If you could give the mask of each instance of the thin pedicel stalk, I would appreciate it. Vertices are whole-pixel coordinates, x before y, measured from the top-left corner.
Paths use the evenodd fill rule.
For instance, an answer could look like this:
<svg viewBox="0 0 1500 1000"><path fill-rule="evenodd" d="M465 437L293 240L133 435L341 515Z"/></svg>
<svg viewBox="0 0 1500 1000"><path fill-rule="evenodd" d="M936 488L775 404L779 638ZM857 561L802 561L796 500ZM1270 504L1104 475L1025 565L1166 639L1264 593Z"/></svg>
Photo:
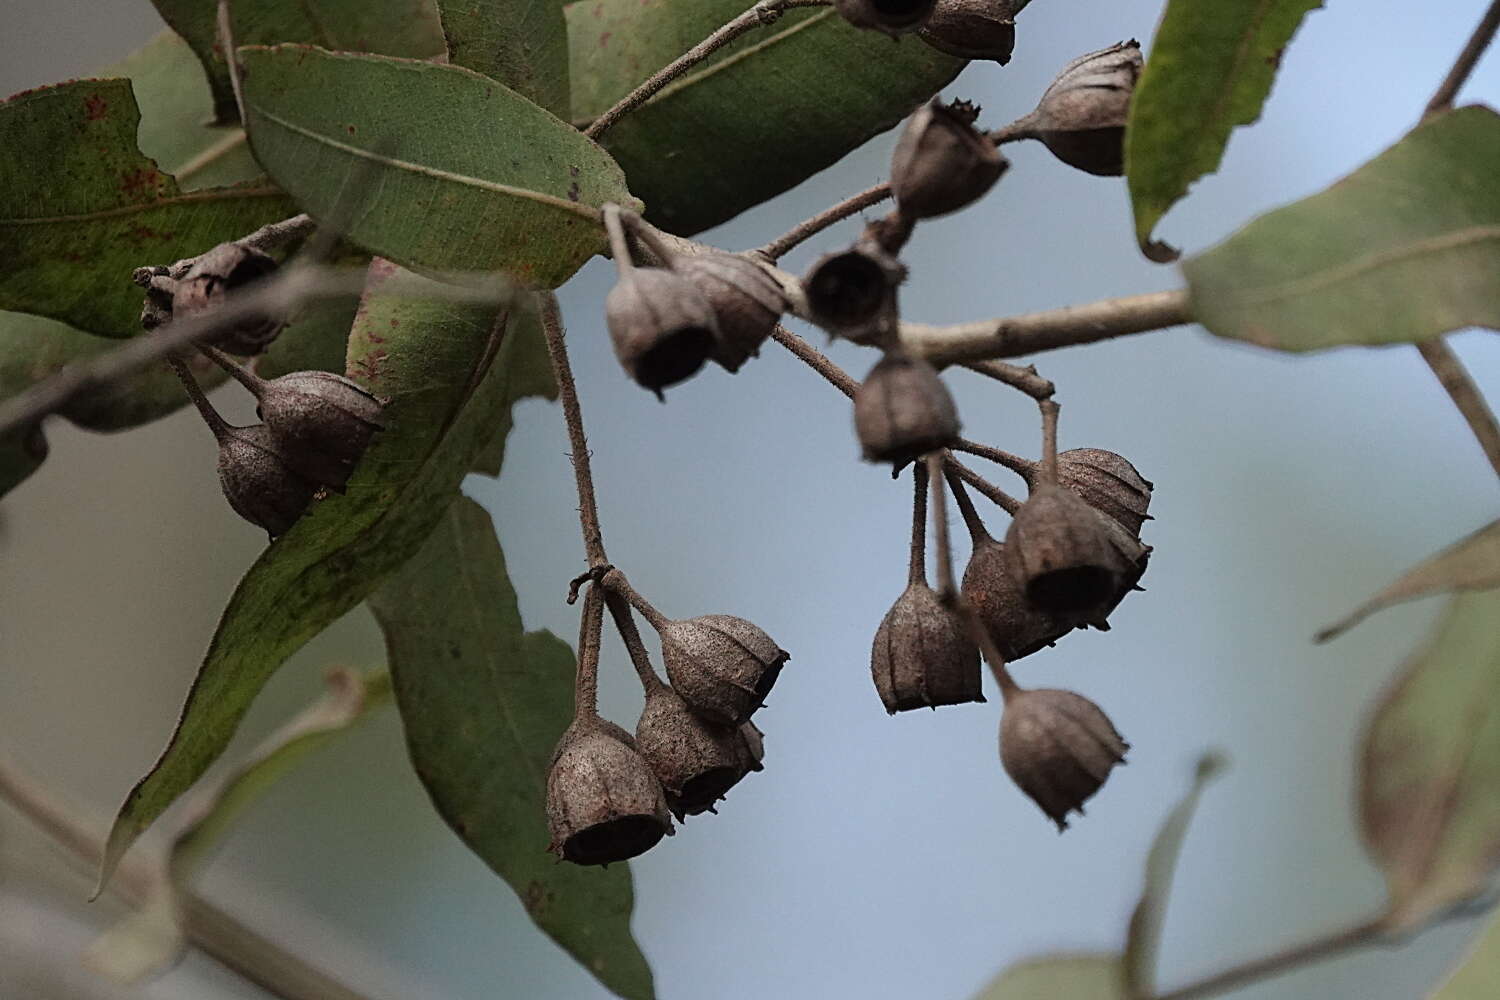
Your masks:
<svg viewBox="0 0 1500 1000"><path fill-rule="evenodd" d="M1466 421L1495 472L1500 476L1500 425L1481 392L1457 356L1442 338L1416 344L1419 352Z"/></svg>
<svg viewBox="0 0 1500 1000"><path fill-rule="evenodd" d="M852 399L860 383L856 381L804 339L778 324L772 332L771 337L777 342L823 377L835 388Z"/></svg>
<svg viewBox="0 0 1500 1000"><path fill-rule="evenodd" d="M633 270L634 264L624 229L621 207L617 204L610 203L603 206L603 220L610 245L612 257L619 271L623 273Z"/></svg>
<svg viewBox="0 0 1500 1000"><path fill-rule="evenodd" d="M598 719L597 700L598 666L602 633L603 595L596 584L589 587L584 596L584 602L581 614L578 660L575 675L575 719Z"/></svg>
<svg viewBox="0 0 1500 1000"><path fill-rule="evenodd" d="M620 595L659 632L672 622L635 590L623 573L616 569L611 569L601 577L600 584L608 590Z"/></svg>
<svg viewBox="0 0 1500 1000"><path fill-rule="evenodd" d="M931 517L936 553L936 573L939 597L946 603L952 603L958 592L954 576L947 508L944 489L943 452L933 452L925 457L925 469L931 492Z"/></svg>
<svg viewBox="0 0 1500 1000"><path fill-rule="evenodd" d="M1001 449L967 439L961 438L952 445L953 450L967 453L999 464L1028 480L1034 474L1037 463Z"/></svg>
<svg viewBox="0 0 1500 1000"><path fill-rule="evenodd" d="M198 344L199 351L214 362L249 391L258 395L266 384L265 380L236 362L227 354L218 348L204 344Z"/></svg>
<svg viewBox="0 0 1500 1000"><path fill-rule="evenodd" d="M967 483L1007 513L1012 515L1021 507L1021 502L985 479L964 464L950 457L947 462L948 467L952 469Z"/></svg>
<svg viewBox="0 0 1500 1000"><path fill-rule="evenodd" d="M1049 399L1039 402L1042 420L1042 446L1041 481L1052 486L1057 485L1057 429L1059 405Z"/></svg>
<svg viewBox="0 0 1500 1000"><path fill-rule="evenodd" d="M997 360L964 362L963 366L974 372L987 376L1022 392L1038 401L1049 398L1055 394L1055 387L1052 382L1038 375L1034 366L1020 366Z"/></svg>
<svg viewBox="0 0 1500 1000"><path fill-rule="evenodd" d="M590 569L597 569L608 564L600 527L588 449L576 387L568 357L565 340L566 336L556 295L549 292L542 295L542 323L550 360L563 409L570 442L570 459L574 469L579 505L580 524Z"/></svg>
<svg viewBox="0 0 1500 1000"><path fill-rule="evenodd" d="M216 439L221 440L230 427L209 401L196 379L180 356L174 355L166 359L181 382L190 398Z"/></svg>
<svg viewBox="0 0 1500 1000"><path fill-rule="evenodd" d="M944 476L971 536L972 543L976 546L983 541L994 540L979 516L959 473L952 465L945 465Z"/></svg>
<svg viewBox="0 0 1500 1000"><path fill-rule="evenodd" d="M759 252L774 262L811 237L864 209L880 202L892 195L889 181L870 187L799 223L786 233L766 244Z"/></svg>
<svg viewBox="0 0 1500 1000"><path fill-rule="evenodd" d="M603 593L604 600L644 689L648 693L665 686L651 663L648 653L635 622L629 602L624 595L605 586Z"/></svg>
<svg viewBox="0 0 1500 1000"><path fill-rule="evenodd" d="M1468 41L1425 109L1424 118L1447 110L1451 105L1458 91L1466 81L1480 58L1491 43L1500 27L1500 0L1493 0Z"/></svg>
<svg viewBox="0 0 1500 1000"><path fill-rule="evenodd" d="M925 540L927 509L928 482L929 474L927 464L919 461L913 467L914 492L912 534L910 546L908 584L913 585L926 582L925 561Z"/></svg>

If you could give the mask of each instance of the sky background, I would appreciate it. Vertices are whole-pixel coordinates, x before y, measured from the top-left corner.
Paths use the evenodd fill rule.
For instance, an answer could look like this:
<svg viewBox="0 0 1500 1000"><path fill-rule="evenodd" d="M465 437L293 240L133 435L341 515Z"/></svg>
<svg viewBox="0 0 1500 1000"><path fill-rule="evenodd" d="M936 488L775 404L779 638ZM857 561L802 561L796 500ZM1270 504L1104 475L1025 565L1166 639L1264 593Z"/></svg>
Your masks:
<svg viewBox="0 0 1500 1000"><path fill-rule="evenodd" d="M1367 916L1382 902L1382 880L1361 849L1352 811L1358 729L1380 689L1435 616L1439 601L1395 608L1321 648L1308 637L1410 564L1494 518L1494 475L1414 349L1343 350L1296 358L1224 342L1190 326L1035 358L1059 389L1062 446L1119 450L1155 483L1148 591L1123 603L1108 634L1081 634L1015 666L1022 685L1073 687L1099 703L1134 746L1129 760L1063 837L1003 775L995 748L999 702L886 717L868 676L874 627L904 585L910 487L859 461L846 401L773 344L735 377L711 368L658 403L623 377L609 350L601 309L611 267L595 260L562 290L611 557L669 615L732 612L759 622L794 656L757 723L767 732L767 769L739 786L719 810L632 864L638 893L634 926L665 1000L747 1000L764 997L963 1000L1011 961L1043 953L1119 946L1152 836L1206 748L1223 749L1233 766L1206 794L1183 853L1162 947L1161 982L1168 986ZM219 499L210 436L187 411L119 438L54 426L45 467L5 501L0 576L0 748L102 822L163 746L223 602L264 541ZM377 997L591 999L604 991L529 924L515 896L436 818L406 761L397 719L389 713L310 761L253 808L202 881L211 899ZM1261 124L1234 134L1223 165L1163 221L1159 234L1190 253L1211 246L1258 213L1325 187L1408 131L1485 5L1479 0L1423 5L1371 0L1313 12L1288 50ZM1179 286L1179 274L1135 252L1124 182L1071 172L1036 144L1018 145L1005 180L973 209L920 226L908 252L907 318L949 323ZM0 997L252 998L260 995L196 956L152 987L124 993L67 964L109 915L24 873L46 854L10 815L0 816L0 850L32 861L0 871ZM560 411L535 400L519 406L504 477L467 486L494 515L528 627L577 635L562 589L582 563ZM1011 65L973 64L945 93L981 103L986 126L1024 114L1069 58L1132 36L1149 43L1161 3L1050 0L1026 9ZM0 94L89 72L149 38L161 24L146 1L8 0ZM1238 991L1241 1000L1410 1000L1460 954L1472 921ZM245 748L313 695L328 664L381 665L380 637L361 608L295 656L258 701L236 744ZM887 174L889 133L785 195L705 235L724 248L752 246ZM991 382L950 375L968 436L1034 456L1035 406ZM640 697L621 648L608 645L602 669L605 713L632 727ZM1452 341L1485 390L1500 395L1500 341L1473 331ZM1500 57L1490 55L1462 95L1471 102L1500 98ZM788 257L793 272L858 231L848 222ZM874 356L841 342L829 354L859 377Z"/></svg>

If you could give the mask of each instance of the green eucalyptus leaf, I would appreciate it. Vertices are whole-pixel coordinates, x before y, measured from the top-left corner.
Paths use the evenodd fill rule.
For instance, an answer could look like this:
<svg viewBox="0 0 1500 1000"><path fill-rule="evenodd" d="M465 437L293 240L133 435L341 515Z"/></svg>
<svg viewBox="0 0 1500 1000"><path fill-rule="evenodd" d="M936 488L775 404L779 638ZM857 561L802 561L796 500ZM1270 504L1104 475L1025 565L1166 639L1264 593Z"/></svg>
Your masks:
<svg viewBox="0 0 1500 1000"><path fill-rule="evenodd" d="M1234 0L1208 4L1193 0L1170 0L1152 43L1149 58L1133 97L1126 136L1126 170L1140 246L1155 260L1171 259L1176 253L1151 239L1155 225L1196 179L1217 170L1233 127L1256 122L1271 88L1285 48L1308 12L1322 6L1321 0Z"/></svg>
<svg viewBox="0 0 1500 1000"><path fill-rule="evenodd" d="M237 587L216 630L173 735L160 759L129 793L109 834L102 876L106 879L127 847L221 755L255 696L289 655L365 597L418 550L440 520L464 476L489 442L494 426L518 395L530 390L524 366L511 361L536 349L527 342L541 337L527 296L512 296L499 307L455 301L450 290L377 259L350 340L348 374L388 400L379 433L350 480L346 496L331 495L315 504L262 554Z"/></svg>
<svg viewBox="0 0 1500 1000"><path fill-rule="evenodd" d="M601 141L624 169L632 191L646 203L649 220L685 236L709 228L792 187L896 123L952 79L966 64L908 36L898 41L852 27L830 8L789 11L773 24L753 30L673 82L612 127ZM656 71L751 5L747 0L584 0L567 7L576 117L594 118Z"/></svg>
<svg viewBox="0 0 1500 1000"><path fill-rule="evenodd" d="M1111 954L1079 954L1051 956L1023 961L1010 967L976 996L974 1000L1127 1000L1125 976L1120 956Z"/></svg>
<svg viewBox="0 0 1500 1000"><path fill-rule="evenodd" d="M291 372L317 370L343 374L346 370L348 342L357 310L357 302L331 299L307 305L278 335L265 352L254 359L254 370L260 377L271 379Z"/></svg>
<svg viewBox="0 0 1500 1000"><path fill-rule="evenodd" d="M1472 325L1500 328L1500 186L1494 182L1500 160L1500 116L1487 107L1469 106L1429 119L1374 159L1324 191L1256 219L1225 242L1184 263L1194 318L1216 334L1286 351L1307 351L1348 344L1376 345L1419 341Z"/></svg>
<svg viewBox="0 0 1500 1000"><path fill-rule="evenodd" d="M236 45L296 42L315 44L331 50L358 51L417 58L431 58L445 52L442 29L435 0L257 0L232 4L234 38ZM225 58L218 40L217 0L153 0L155 7L170 27L184 38L198 56L212 86L213 111L221 123L239 120Z"/></svg>
<svg viewBox="0 0 1500 1000"><path fill-rule="evenodd" d="M1500 860L1500 726L1500 591L1490 590L1456 597L1425 646L1410 659L1382 699L1365 732L1360 778L1360 819L1364 841L1386 877L1391 901L1386 923L1393 930L1408 929L1484 891Z"/></svg>
<svg viewBox="0 0 1500 1000"><path fill-rule="evenodd" d="M446 36L450 63L490 76L564 120L570 117L570 90L567 31L562 0L439 0L443 29Z"/></svg>
<svg viewBox="0 0 1500 1000"><path fill-rule="evenodd" d="M1430 996L1430 1000L1491 1000L1500 994L1500 915L1491 918L1483 932L1453 974Z"/></svg>
<svg viewBox="0 0 1500 1000"><path fill-rule="evenodd" d="M313 216L328 217L350 199L359 205L346 232L349 241L406 266L435 271L503 271L531 286L556 287L606 244L599 207L606 202L632 203L620 170L607 153L564 122L495 81L460 67L286 45L239 50L246 71L245 100L252 147L261 165Z"/></svg>
<svg viewBox="0 0 1500 1000"><path fill-rule="evenodd" d="M459 497L421 551L369 598L370 605L386 636L389 663L411 758L437 809L459 837L515 890L534 922L617 995L638 1000L654 997L651 971L629 931L633 894L628 864L600 869L560 863L547 853L546 782L553 748L572 719L574 656L566 643L547 632L525 632L502 552L487 512L470 499Z"/></svg>

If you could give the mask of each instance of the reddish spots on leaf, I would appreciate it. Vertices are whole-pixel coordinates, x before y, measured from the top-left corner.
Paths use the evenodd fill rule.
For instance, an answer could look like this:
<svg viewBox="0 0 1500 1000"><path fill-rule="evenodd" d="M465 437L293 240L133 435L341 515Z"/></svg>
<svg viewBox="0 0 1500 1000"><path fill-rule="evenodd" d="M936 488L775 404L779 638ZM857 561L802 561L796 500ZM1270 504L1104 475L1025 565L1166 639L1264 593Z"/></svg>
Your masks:
<svg viewBox="0 0 1500 1000"><path fill-rule="evenodd" d="M569 187L567 194L570 201L576 202L580 202L580 187L576 180Z"/></svg>
<svg viewBox="0 0 1500 1000"><path fill-rule="evenodd" d="M579 176L581 172L579 167L575 165L569 165L568 170L569 176L575 178Z"/></svg>
<svg viewBox="0 0 1500 1000"><path fill-rule="evenodd" d="M400 320L393 318L389 320L389 325L392 329L396 328L400 326Z"/></svg>
<svg viewBox="0 0 1500 1000"><path fill-rule="evenodd" d="M152 196L160 191L165 179L164 175L154 167L144 167L123 173L120 188L121 192L134 199L140 200Z"/></svg>
<svg viewBox="0 0 1500 1000"><path fill-rule="evenodd" d="M134 225L127 230L127 235L138 241L145 241L149 240L166 241L175 237L172 233L152 229L143 225Z"/></svg>
<svg viewBox="0 0 1500 1000"><path fill-rule="evenodd" d="M598 45L602 49L606 47L610 38L611 38L612 34L611 32L602 32L599 37Z"/></svg>
<svg viewBox="0 0 1500 1000"><path fill-rule="evenodd" d="M108 103L100 94L89 94L84 100L84 110L86 119L90 121L97 121L102 119L106 116L108 109Z"/></svg>

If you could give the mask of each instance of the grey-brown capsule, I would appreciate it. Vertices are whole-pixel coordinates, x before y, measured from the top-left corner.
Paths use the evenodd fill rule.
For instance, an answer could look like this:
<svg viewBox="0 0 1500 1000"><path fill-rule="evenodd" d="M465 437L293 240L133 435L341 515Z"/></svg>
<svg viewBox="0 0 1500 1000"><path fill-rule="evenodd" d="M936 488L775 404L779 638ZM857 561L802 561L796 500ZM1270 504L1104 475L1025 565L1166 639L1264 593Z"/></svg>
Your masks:
<svg viewBox="0 0 1500 1000"><path fill-rule="evenodd" d="M1132 40L1081 57L1068 64L1044 93L1031 118L1032 131L1061 161L1092 174L1117 177L1123 173L1123 140L1133 89L1145 65L1137 42Z"/></svg>
<svg viewBox="0 0 1500 1000"><path fill-rule="evenodd" d="M710 721L731 726L745 722L762 705L789 656L765 632L744 619L728 615L712 614L685 620L667 622L659 628L665 667L673 687L693 712Z"/></svg>
<svg viewBox="0 0 1500 1000"><path fill-rule="evenodd" d="M1148 510L1154 485L1144 478L1128 460L1114 452L1095 448L1079 448L1060 452L1057 457L1057 479L1059 484L1075 493L1097 510L1112 518L1132 534L1138 536L1145 521L1151 519ZM1034 487L1039 480L1040 467L1039 463L1026 478Z"/></svg>
<svg viewBox="0 0 1500 1000"><path fill-rule="evenodd" d="M1000 726L1000 750L1003 767L1012 780L1056 823L1059 831L1067 828L1067 813L1077 810L1082 815L1084 803L1100 788L1115 765L1122 763L1129 747L1097 704L1075 693L1051 688L1023 691L1011 697L1005 707Z"/></svg>
<svg viewBox="0 0 1500 1000"><path fill-rule="evenodd" d="M786 309L786 300L778 283L752 260L737 254L712 251L703 253L678 255L673 262L673 270L691 282L706 299L715 316L719 335L711 359L733 373L750 357L756 355Z"/></svg>
<svg viewBox="0 0 1500 1000"><path fill-rule="evenodd" d="M722 726L706 721L693 713L679 695L667 685L658 683L648 692L636 731L636 748L660 781L666 793L669 808L679 818L708 811L751 769L745 739L739 728Z"/></svg>
<svg viewBox="0 0 1500 1000"><path fill-rule="evenodd" d="M896 289L905 276L905 269L875 241L862 241L847 250L827 255L817 261L803 279L803 289L813 319L828 332L860 344L887 343L896 333L898 317Z"/></svg>
<svg viewBox="0 0 1500 1000"><path fill-rule="evenodd" d="M902 464L950 444L959 436L960 423L952 397L935 369L925 361L889 352L874 367L854 395L854 421L863 456L868 461Z"/></svg>
<svg viewBox="0 0 1500 1000"><path fill-rule="evenodd" d="M967 102L942 103L934 98L911 115L893 154L890 184L902 214L914 219L937 217L963 208L987 193L1009 166L994 144L974 127L978 109Z"/></svg>
<svg viewBox="0 0 1500 1000"><path fill-rule="evenodd" d="M752 721L747 721L740 726L736 732L736 745L740 766L745 774L757 772L764 770L764 735Z"/></svg>
<svg viewBox="0 0 1500 1000"><path fill-rule="evenodd" d="M923 581L912 582L885 615L875 635L871 655L871 670L875 686L888 713L913 709L985 701L981 689L980 655L958 616L941 602L937 594Z"/></svg>
<svg viewBox="0 0 1500 1000"><path fill-rule="evenodd" d="M631 735L611 723L595 719L574 721L556 746L548 774L546 808L551 840L549 849L565 860L582 865L605 865L640 855L673 831L663 787L636 749Z"/></svg>
<svg viewBox="0 0 1500 1000"><path fill-rule="evenodd" d="M259 413L286 459L304 476L341 493L357 463L377 431L382 429L379 419L383 406L382 401L348 378L324 371L304 371L254 383Z"/></svg>
<svg viewBox="0 0 1500 1000"><path fill-rule="evenodd" d="M942 52L962 59L994 61L1003 66L1011 59L1015 42L1015 4L1010 0L937 0L932 13L919 31L919 36L928 44Z"/></svg>
<svg viewBox="0 0 1500 1000"><path fill-rule="evenodd" d="M243 518L265 529L272 538L286 533L309 505L318 489L318 484L299 474L289 462L267 427L263 423L244 427L216 427L219 448L218 473L222 490L231 507Z"/></svg>
<svg viewBox="0 0 1500 1000"><path fill-rule="evenodd" d="M660 395L660 390L694 375L716 350L719 332L712 307L690 280L666 268L631 268L624 270L605 300L606 321L618 360L633 380Z"/></svg>
<svg viewBox="0 0 1500 1000"><path fill-rule="evenodd" d="M1057 617L1081 616L1086 619L1112 604L1130 567L1133 553L1120 550L1123 532L1111 532L1115 524L1072 492L1053 485L1039 485L1015 514L1006 535L1004 551L1009 574L1033 605Z"/></svg>
<svg viewBox="0 0 1500 1000"><path fill-rule="evenodd" d="M155 297L148 288L147 312L143 312L143 324L158 324L168 318L181 318L202 313L221 304L229 294L271 274L277 269L276 261L262 252L231 242L221 244L200 255L172 290L169 304L163 305L159 291ZM285 316L261 315L243 320L210 342L231 353L244 356L262 353L275 338L284 324Z"/></svg>
<svg viewBox="0 0 1500 1000"><path fill-rule="evenodd" d="M1018 660L1052 644L1072 630L1072 625L1041 610L1029 602L1008 569L1003 544L986 535L976 540L962 579L961 590L1007 662Z"/></svg>
<svg viewBox="0 0 1500 1000"><path fill-rule="evenodd" d="M833 0L834 6L842 17L854 26L865 29L877 30L892 36L918 29L933 11L936 0Z"/></svg>

